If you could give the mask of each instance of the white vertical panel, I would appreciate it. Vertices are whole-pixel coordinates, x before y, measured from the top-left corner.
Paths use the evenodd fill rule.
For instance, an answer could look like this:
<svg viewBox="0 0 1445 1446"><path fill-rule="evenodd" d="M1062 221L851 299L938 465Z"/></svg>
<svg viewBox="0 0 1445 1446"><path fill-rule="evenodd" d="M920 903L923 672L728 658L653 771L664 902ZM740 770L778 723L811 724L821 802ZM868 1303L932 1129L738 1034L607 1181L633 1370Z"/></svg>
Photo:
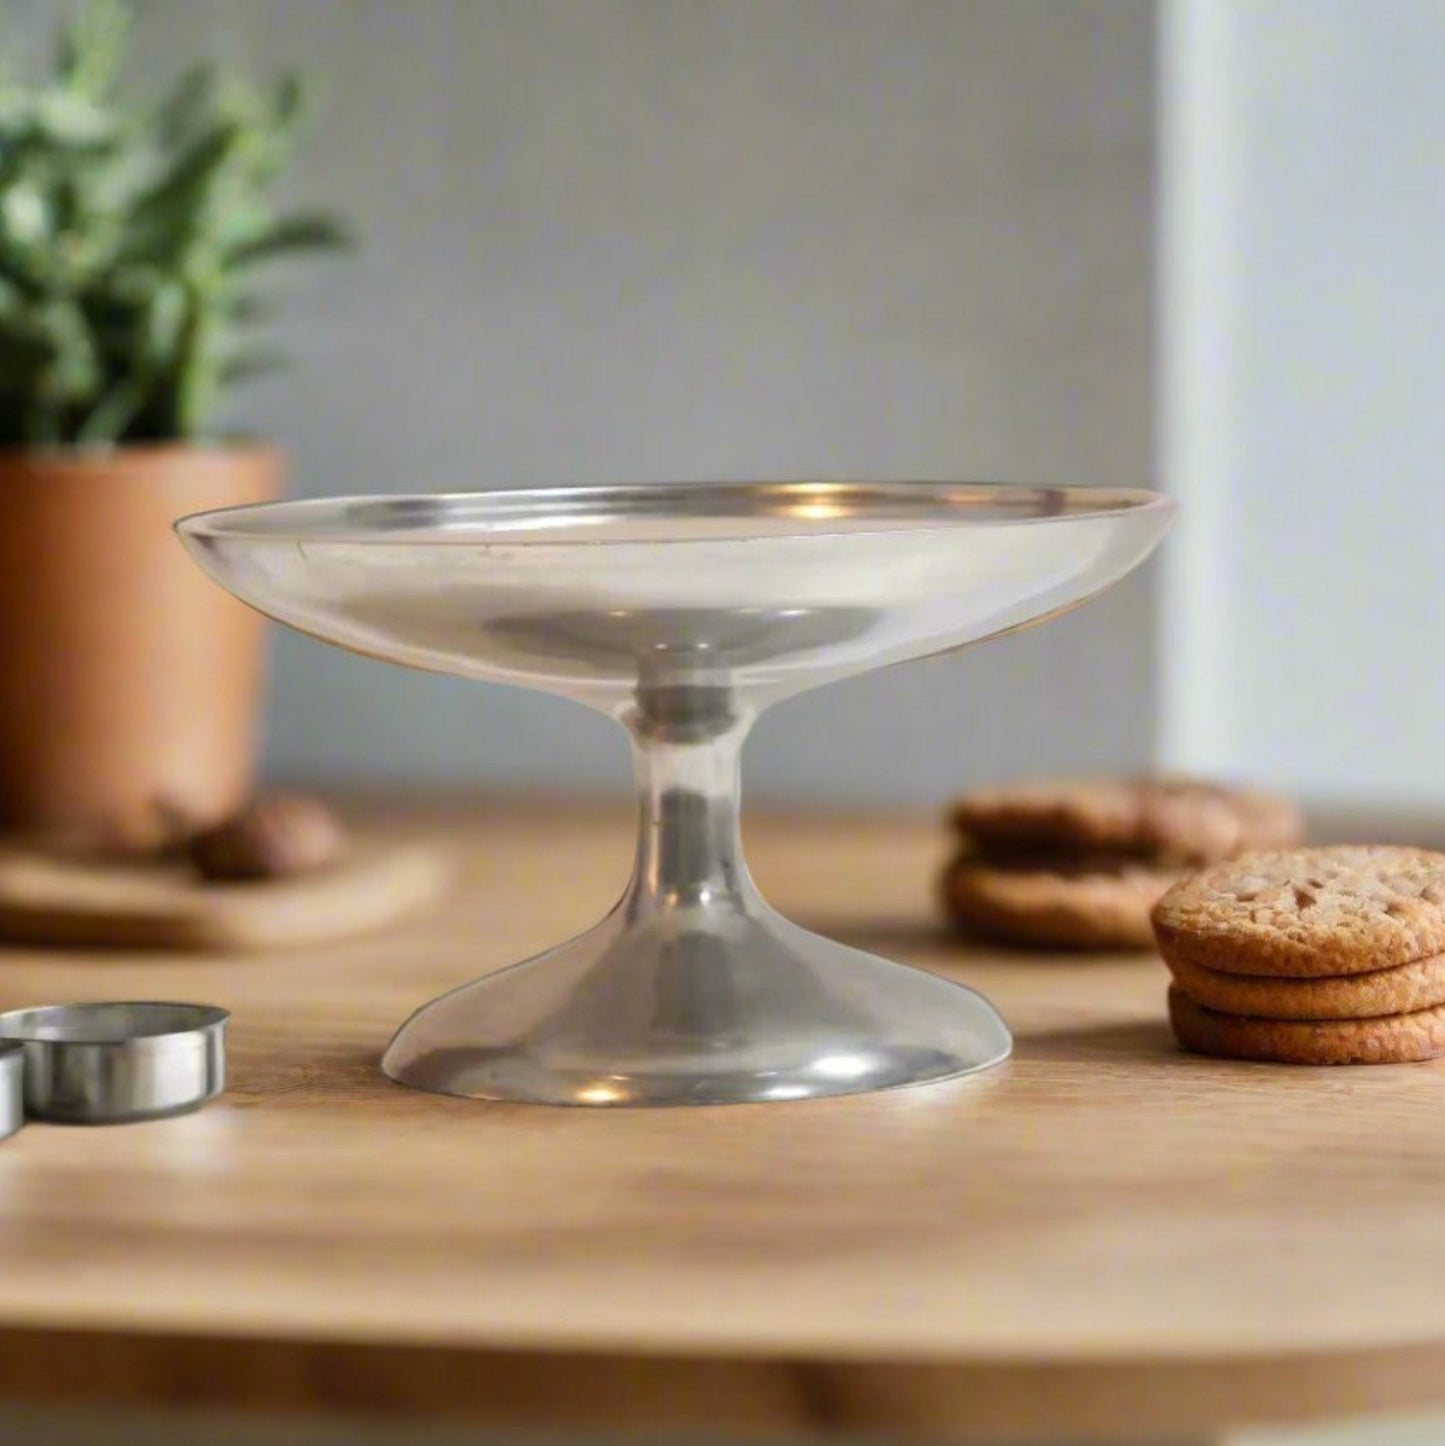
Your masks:
<svg viewBox="0 0 1445 1446"><path fill-rule="evenodd" d="M1160 747L1168 764L1208 773L1234 766L1234 695L1221 681L1230 676L1232 560L1229 532L1237 431L1234 347L1240 330L1238 260L1231 226L1239 188L1240 117L1231 101L1230 0L1166 0L1159 23L1158 270L1159 442L1161 482L1184 504L1173 535L1162 553Z"/></svg>
<svg viewBox="0 0 1445 1446"><path fill-rule="evenodd" d="M1289 784L1323 798L1445 799L1445 671L1441 658L1445 627L1445 17L1439 0L1265 0L1251 4L1177 0L1166 15L1164 384L1166 469L1182 492L1185 519L1173 544L1166 632L1165 750L1174 763L1219 766Z"/></svg>

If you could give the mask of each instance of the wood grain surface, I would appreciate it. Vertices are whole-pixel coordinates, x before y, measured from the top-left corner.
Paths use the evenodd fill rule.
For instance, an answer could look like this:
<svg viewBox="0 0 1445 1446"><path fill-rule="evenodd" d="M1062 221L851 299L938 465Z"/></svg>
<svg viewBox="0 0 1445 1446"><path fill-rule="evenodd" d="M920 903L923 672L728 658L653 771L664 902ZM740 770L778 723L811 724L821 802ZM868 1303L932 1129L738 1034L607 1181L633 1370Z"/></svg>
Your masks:
<svg viewBox="0 0 1445 1446"><path fill-rule="evenodd" d="M656 1111L569 1111L458 1100L409 1092L382 1079L375 1063L393 1025L440 989L544 947L593 922L623 885L632 823L626 811L483 805L375 816L371 829L393 840L432 838L461 851L463 879L447 902L407 927L334 946L240 958L7 951L0 959L0 1007L123 995L199 999L232 1008L230 1092L198 1116L102 1130L32 1126L0 1148L0 1388L12 1394L455 1411L538 1424L699 1425L771 1432L807 1424L936 1433L1183 1431L1445 1400L1445 1066L1310 1070L1204 1061L1177 1053L1163 1023L1164 970L1156 959L1011 955L945 940L932 924L931 885L944 840L928 821L753 817L747 831L762 887L800 923L964 979L991 994L1019 1037L1015 1061L985 1078L866 1097L764 1106Z"/></svg>

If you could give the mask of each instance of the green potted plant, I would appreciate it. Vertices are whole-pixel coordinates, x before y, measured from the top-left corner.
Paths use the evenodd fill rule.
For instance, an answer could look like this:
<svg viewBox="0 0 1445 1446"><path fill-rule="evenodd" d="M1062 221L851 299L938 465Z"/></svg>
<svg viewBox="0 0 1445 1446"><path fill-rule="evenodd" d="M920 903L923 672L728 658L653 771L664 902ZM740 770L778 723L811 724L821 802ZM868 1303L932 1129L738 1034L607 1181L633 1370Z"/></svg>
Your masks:
<svg viewBox="0 0 1445 1446"><path fill-rule="evenodd" d="M275 361L253 338L267 312L256 282L276 258L343 244L344 230L329 214L281 211L273 193L292 152L304 96L293 76L265 90L201 65L151 103L123 104L114 93L128 15L115 0L89 5L61 32L54 71L39 85L0 80L0 828L61 834L85 843L142 848L221 816L240 803L250 788L262 653L261 623L209 584L170 535L171 520L190 511L267 499L279 491L284 459L264 442L228 440L217 431L227 390Z"/></svg>

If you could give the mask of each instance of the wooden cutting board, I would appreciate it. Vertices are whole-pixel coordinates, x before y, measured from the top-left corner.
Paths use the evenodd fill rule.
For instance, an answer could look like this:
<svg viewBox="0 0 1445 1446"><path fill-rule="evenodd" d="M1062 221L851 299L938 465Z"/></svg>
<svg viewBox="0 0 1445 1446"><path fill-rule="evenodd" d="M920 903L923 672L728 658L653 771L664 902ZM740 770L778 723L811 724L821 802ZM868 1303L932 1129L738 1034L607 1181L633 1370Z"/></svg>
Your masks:
<svg viewBox="0 0 1445 1446"><path fill-rule="evenodd" d="M396 922L438 898L451 875L448 853L439 846L425 843L358 840L339 861L313 873L272 881L218 883L201 880L183 863L80 860L12 846L0 850L0 942L137 949L248 951L317 944L375 930Z"/></svg>

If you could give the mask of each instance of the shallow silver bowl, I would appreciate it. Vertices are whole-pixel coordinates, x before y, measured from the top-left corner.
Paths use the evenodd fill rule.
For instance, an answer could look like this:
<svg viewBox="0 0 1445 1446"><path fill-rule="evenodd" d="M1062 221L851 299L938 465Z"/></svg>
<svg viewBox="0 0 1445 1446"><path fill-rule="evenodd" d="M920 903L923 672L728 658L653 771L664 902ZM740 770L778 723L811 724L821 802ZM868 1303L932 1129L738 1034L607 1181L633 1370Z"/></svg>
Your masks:
<svg viewBox="0 0 1445 1446"><path fill-rule="evenodd" d="M26 1113L37 1119L86 1124L117 1123L172 1116L198 1108L224 1088L224 1032L229 1012L214 1006L165 1002L106 1002L45 1006L0 1014L0 1040L20 1043L24 1053L24 1097Z"/></svg>

